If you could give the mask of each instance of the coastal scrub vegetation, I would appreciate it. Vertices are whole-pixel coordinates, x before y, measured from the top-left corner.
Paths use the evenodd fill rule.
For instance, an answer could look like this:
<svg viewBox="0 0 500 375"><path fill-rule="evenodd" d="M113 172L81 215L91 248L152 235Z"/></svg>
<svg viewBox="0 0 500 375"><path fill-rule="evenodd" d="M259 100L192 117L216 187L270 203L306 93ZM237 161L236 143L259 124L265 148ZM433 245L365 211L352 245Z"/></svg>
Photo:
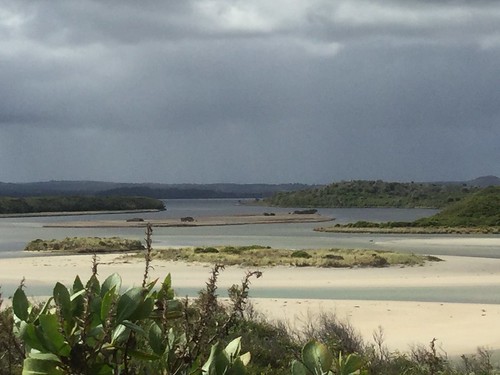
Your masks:
<svg viewBox="0 0 500 375"><path fill-rule="evenodd" d="M172 260L176 261L212 263L227 265L237 265L247 267L292 266L299 267L344 268L360 267L382 267L398 265L412 266L421 265L428 261L435 261L439 258L389 251L358 249L314 249L300 250L276 249L266 246L253 245L251 246L228 246L160 249L153 251L151 255L153 259Z"/></svg>
<svg viewBox="0 0 500 375"><path fill-rule="evenodd" d="M228 246L188 247L151 250L150 259L155 259L192 262L199 262L229 266L233 265L262 267L279 265L284 266L334 268L369 267L381 267L399 265L411 266L422 265L427 261L435 261L440 259L433 257L418 255L411 253L402 253L391 251L360 249L310 249L302 250L274 249L269 246L256 245ZM141 241L116 237L68 237L61 240L55 239L47 240L37 239L29 242L25 247L25 251L46 251L58 253L63 252L67 254L78 253L95 253L132 252L134 257L142 257L142 253L136 252L144 249Z"/></svg>
<svg viewBox="0 0 500 375"><path fill-rule="evenodd" d="M318 319L309 320L305 328L299 332L288 329L283 323L269 322L255 312L249 300L250 280L263 274L259 271L247 271L239 285L234 285L228 290L229 299L223 300L218 299L217 284L219 275L224 269L224 265L214 264L206 285L194 299L181 299L175 296L170 273L161 282L148 280L152 258L151 237L152 229L148 225L146 235L145 270L141 286L122 291L121 277L117 274L110 275L102 283L98 278L98 258L94 255L91 276L85 283L77 276L70 288L56 282L52 296L43 304L33 304L26 296L22 282L12 298L12 306L0 310L0 374L52 375L67 374L133 375L138 374L217 375L285 375L349 375L374 374L397 375L437 375L494 374L498 373L492 364L490 354L482 349L474 356L463 356L461 361L453 362L435 347L435 340L430 341L429 347L417 347L408 352L390 352L384 344L383 331L377 333L373 344L365 343L350 324L339 320L333 314L321 314ZM4 300L0 292L0 308Z"/></svg>
<svg viewBox="0 0 500 375"><path fill-rule="evenodd" d="M441 208L455 202L459 201L470 194L479 190L479 188L460 185L431 183L405 183L377 181L356 180L338 182L322 187L289 192L278 192L271 197L263 200L265 204L282 207L322 207L339 208L362 207L386 207L409 208Z"/></svg>
<svg viewBox="0 0 500 375"><path fill-rule="evenodd" d="M61 240L57 239L44 240L42 239L36 239L29 242L25 247L24 251L49 251L71 253L90 253L115 252L122 252L143 250L144 246L140 240L135 240L118 237L67 237Z"/></svg>
<svg viewBox="0 0 500 375"><path fill-rule="evenodd" d="M37 213L60 212L110 211L156 210L165 210L164 203L160 200L146 197L120 196L109 196L105 197L87 196L53 196L51 197L0 197L0 214L4 215L9 214L26 214Z"/></svg>

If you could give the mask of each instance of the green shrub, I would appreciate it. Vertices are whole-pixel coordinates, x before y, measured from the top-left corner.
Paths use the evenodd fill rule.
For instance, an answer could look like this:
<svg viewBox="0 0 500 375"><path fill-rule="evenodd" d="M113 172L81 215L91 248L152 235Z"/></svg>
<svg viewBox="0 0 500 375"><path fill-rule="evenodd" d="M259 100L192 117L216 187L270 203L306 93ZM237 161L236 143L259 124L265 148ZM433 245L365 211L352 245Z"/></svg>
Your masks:
<svg viewBox="0 0 500 375"><path fill-rule="evenodd" d="M312 257L312 255L307 252L303 250L296 250L291 253L291 257L294 258L301 258L308 259Z"/></svg>
<svg viewBox="0 0 500 375"><path fill-rule="evenodd" d="M200 254L213 253L219 253L219 249L218 251L217 249L212 247L202 248L199 247L194 249L194 253Z"/></svg>

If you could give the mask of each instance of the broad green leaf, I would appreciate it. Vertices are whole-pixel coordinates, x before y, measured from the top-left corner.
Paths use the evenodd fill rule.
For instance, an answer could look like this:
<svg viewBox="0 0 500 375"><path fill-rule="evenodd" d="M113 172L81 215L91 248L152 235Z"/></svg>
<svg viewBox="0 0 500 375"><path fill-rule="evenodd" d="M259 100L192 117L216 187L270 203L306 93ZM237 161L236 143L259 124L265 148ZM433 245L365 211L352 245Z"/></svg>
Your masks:
<svg viewBox="0 0 500 375"><path fill-rule="evenodd" d="M150 328L149 331L149 343L154 353L161 355L165 352L166 348L166 341L163 337L163 333L160 327L157 323L153 323Z"/></svg>
<svg viewBox="0 0 500 375"><path fill-rule="evenodd" d="M75 293L70 296L70 300L71 302L80 297L84 294L85 294L85 290L83 290L85 289L81 290Z"/></svg>
<svg viewBox="0 0 500 375"><path fill-rule="evenodd" d="M132 331L136 333L141 335L146 336L146 333L141 327L136 324L132 323L131 321L125 320L122 323L124 326L128 328Z"/></svg>
<svg viewBox="0 0 500 375"><path fill-rule="evenodd" d="M18 288L15 292L13 297L12 304L13 309L15 316L21 320L26 321L28 320L29 314L28 310L29 306L29 302L24 291L20 288Z"/></svg>
<svg viewBox="0 0 500 375"><path fill-rule="evenodd" d="M23 363L23 368L22 375L64 375L64 372L58 367L58 363L56 362L38 359L32 358L26 358Z"/></svg>
<svg viewBox="0 0 500 375"><path fill-rule="evenodd" d="M100 294L100 284L98 278L94 275L92 275L90 279L88 281L86 285L87 290L88 290L91 295L96 296Z"/></svg>
<svg viewBox="0 0 500 375"><path fill-rule="evenodd" d="M142 301L134 312L130 315L128 319L131 320L141 320L149 318L154 308L154 302L153 298L146 298L146 299Z"/></svg>
<svg viewBox="0 0 500 375"><path fill-rule="evenodd" d="M85 288L79 276L77 275L73 283L72 289L72 293L76 293L80 291L85 289Z"/></svg>
<svg viewBox="0 0 500 375"><path fill-rule="evenodd" d="M240 359L241 358L236 358L236 359L228 369L229 370L225 373L228 375L242 375L246 373L245 365L243 363Z"/></svg>
<svg viewBox="0 0 500 375"><path fill-rule="evenodd" d="M102 324L99 324L91 329L88 334L88 336L95 338L98 340L99 340L104 337L104 329Z"/></svg>
<svg viewBox="0 0 500 375"><path fill-rule="evenodd" d="M119 342L127 337L127 333L130 331L122 324L119 324L113 331L111 341L112 344Z"/></svg>
<svg viewBox="0 0 500 375"><path fill-rule="evenodd" d="M151 294L152 292L152 290L156 284L158 280L159 279L156 279L148 283L145 287L146 291L147 289L148 294Z"/></svg>
<svg viewBox="0 0 500 375"><path fill-rule="evenodd" d="M43 353L35 352L31 352L29 355L29 357L33 359L49 361L58 362L60 361L58 356L54 354L50 353Z"/></svg>
<svg viewBox="0 0 500 375"><path fill-rule="evenodd" d="M239 357L242 362L244 366L247 366L251 359L251 354L252 353L248 352L246 353L245 353Z"/></svg>
<svg viewBox="0 0 500 375"><path fill-rule="evenodd" d="M207 361L203 366L202 369L205 374L205 372L210 375L224 374L227 370L230 364L229 359L225 352L224 352L219 342L212 346L210 355Z"/></svg>
<svg viewBox="0 0 500 375"><path fill-rule="evenodd" d="M50 349L55 354L61 356L69 356L71 348L65 341L64 336L60 333L59 329L59 325L57 316L53 315L41 315L40 318L40 325L43 331L44 345Z"/></svg>
<svg viewBox="0 0 500 375"><path fill-rule="evenodd" d="M332 354L324 344L314 341L310 341L303 347L302 354L302 359L306 367L310 369L313 373L318 370L323 373L327 373L331 368L334 359Z"/></svg>
<svg viewBox="0 0 500 375"><path fill-rule="evenodd" d="M164 288L166 290L171 289L172 286L171 281L171 275L172 274L168 273L164 280L162 284L162 288Z"/></svg>
<svg viewBox="0 0 500 375"><path fill-rule="evenodd" d="M59 282L57 282L54 288L53 292L54 300L59 309L62 316L65 322L68 322L72 320L71 303L70 295L68 289L64 285Z"/></svg>
<svg viewBox="0 0 500 375"><path fill-rule="evenodd" d="M53 297L50 297L45 303L40 311L37 316L34 322L36 323L42 315L46 314L49 308L52 301L53 301Z"/></svg>
<svg viewBox="0 0 500 375"><path fill-rule="evenodd" d="M101 286L100 296L102 297L110 290L114 288L115 292L119 293L122 284L122 280L119 274L115 273L111 274L113 275L108 276Z"/></svg>
<svg viewBox="0 0 500 375"><path fill-rule="evenodd" d="M49 350L44 344L40 338L41 334L37 333L37 327L32 323L27 323L22 321L20 326L19 335L22 340L31 348L35 349L42 352L48 352Z"/></svg>
<svg viewBox="0 0 500 375"><path fill-rule="evenodd" d="M175 295L174 291L172 288L171 274L169 273L165 278L162 284L162 288L161 289L165 294L165 298L168 299L173 299Z"/></svg>
<svg viewBox="0 0 500 375"><path fill-rule="evenodd" d="M72 289L72 293L70 298L72 307L72 316L82 318L84 313L84 294L87 292L79 276L76 276L75 280L74 280Z"/></svg>
<svg viewBox="0 0 500 375"><path fill-rule="evenodd" d="M143 301L144 289L139 287L129 289L129 290L122 295L119 299L117 305L117 309L116 320L119 324L124 320L129 318L136 311Z"/></svg>
<svg viewBox="0 0 500 375"><path fill-rule="evenodd" d="M230 359L230 361L232 361L237 357L238 357L241 347L241 337L238 337L230 342L226 347L225 350Z"/></svg>
<svg viewBox="0 0 500 375"><path fill-rule="evenodd" d="M295 359L292 363L292 375L312 375L312 374L304 365L304 364L296 360Z"/></svg>
<svg viewBox="0 0 500 375"><path fill-rule="evenodd" d="M361 369L363 365L363 361L361 357L355 354L350 354L344 359L343 360L341 354L339 354L339 359L340 375L348 375L352 374Z"/></svg>
<svg viewBox="0 0 500 375"><path fill-rule="evenodd" d="M115 294L116 296L115 291L116 285L115 285L105 293L102 299L100 313L100 318L103 323L104 323L109 316L109 314L113 305ZM104 290L104 285L103 284L103 289L100 291Z"/></svg>
<svg viewBox="0 0 500 375"><path fill-rule="evenodd" d="M137 350L132 350L128 352L132 357L140 360L151 361L157 360L161 357L157 355L152 353L149 353Z"/></svg>

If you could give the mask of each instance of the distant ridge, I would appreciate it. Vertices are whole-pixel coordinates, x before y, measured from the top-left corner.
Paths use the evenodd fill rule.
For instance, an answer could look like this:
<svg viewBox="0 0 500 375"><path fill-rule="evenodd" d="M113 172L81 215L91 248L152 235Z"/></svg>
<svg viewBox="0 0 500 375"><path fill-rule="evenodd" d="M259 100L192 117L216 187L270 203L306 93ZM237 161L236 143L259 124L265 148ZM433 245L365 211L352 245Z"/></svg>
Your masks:
<svg viewBox="0 0 500 375"><path fill-rule="evenodd" d="M317 189L325 185L316 185L295 183L281 184L247 184L225 183L197 184L136 183L124 183L97 181L61 181L50 181L23 183L8 183L0 182L0 196L11 197L66 196L114 196L118 195L135 196L140 196L163 199L194 198L264 198L272 196L276 193L293 192L308 189ZM489 175L466 181L451 181L431 182L432 184L447 185L466 185L472 187L500 186L500 177Z"/></svg>
<svg viewBox="0 0 500 375"><path fill-rule="evenodd" d="M311 185L294 183L288 184L240 184L228 183L206 184L173 184L151 183L119 183L96 181L46 181L44 182L18 183L0 183L0 196L11 197L67 196L140 196L160 199L195 198L261 198L270 196L277 192L284 192L312 188L318 185Z"/></svg>
<svg viewBox="0 0 500 375"><path fill-rule="evenodd" d="M465 182L467 185L481 187L496 186L500 186L500 178L496 176L490 175L486 176L482 176L477 178L476 179Z"/></svg>

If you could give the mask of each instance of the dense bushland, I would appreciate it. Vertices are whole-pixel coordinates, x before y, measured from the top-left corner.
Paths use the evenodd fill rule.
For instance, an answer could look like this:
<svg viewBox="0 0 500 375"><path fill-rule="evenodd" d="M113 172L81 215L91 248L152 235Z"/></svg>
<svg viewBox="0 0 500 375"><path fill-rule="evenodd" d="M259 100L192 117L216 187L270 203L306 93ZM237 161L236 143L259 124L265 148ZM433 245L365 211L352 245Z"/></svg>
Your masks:
<svg viewBox="0 0 500 375"><path fill-rule="evenodd" d="M156 199L144 197L125 197L113 196L105 197L83 196L55 196L53 197L22 197L18 198L12 197L0 197L0 214L23 214L47 212L68 212L91 211L116 211L139 210L151 209L156 210L164 210L164 202Z"/></svg>
<svg viewBox="0 0 500 375"><path fill-rule="evenodd" d="M419 219L414 222L414 226L439 226L462 227L487 226L500 226L500 187L488 187L471 195L456 203L447 207L437 214L431 217Z"/></svg>
<svg viewBox="0 0 500 375"><path fill-rule="evenodd" d="M377 181L345 181L331 184L323 187L290 192L277 193L263 201L269 205L285 207L389 207L412 208L441 208L451 203L459 201L472 192L477 191L479 188L451 184L405 183Z"/></svg>

